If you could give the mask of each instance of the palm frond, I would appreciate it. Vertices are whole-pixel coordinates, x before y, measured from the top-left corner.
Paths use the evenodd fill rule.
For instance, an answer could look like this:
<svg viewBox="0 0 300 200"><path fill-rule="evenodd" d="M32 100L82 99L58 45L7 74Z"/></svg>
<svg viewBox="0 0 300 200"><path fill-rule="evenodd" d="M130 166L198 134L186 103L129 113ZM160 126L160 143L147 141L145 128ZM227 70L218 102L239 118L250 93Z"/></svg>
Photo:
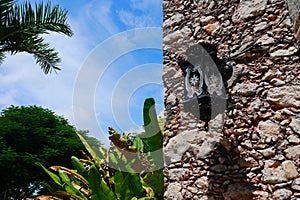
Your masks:
<svg viewBox="0 0 300 200"><path fill-rule="evenodd" d="M15 0L1 0L0 3L0 19L2 22L2 18L10 11L12 7L15 2Z"/></svg>
<svg viewBox="0 0 300 200"><path fill-rule="evenodd" d="M57 6L52 6L49 1L45 6L43 3L37 4L33 7L29 2L19 5L13 5L14 0L0 0L0 13L1 17L0 26L0 64L4 57L4 53L9 52L13 54L20 52L26 52L32 54L42 69L46 74L56 70L61 70L57 66L60 61L60 59L57 52L46 43L44 41L40 36L42 34L47 34L50 32L55 32L64 34L71 37L73 33L67 21L67 11Z"/></svg>
<svg viewBox="0 0 300 200"><path fill-rule="evenodd" d="M45 6L43 3L35 4L35 10L28 1L27 3L19 5L14 5L11 11L3 18L3 22L4 28L12 28L15 30L12 32L5 31L6 33L5 35L1 35L0 40L4 40L9 37L15 34L21 33L32 34L43 34L47 33L51 31L64 34L68 36L72 36L73 32L67 22L67 11L57 6L52 7L51 3L49 1Z"/></svg>

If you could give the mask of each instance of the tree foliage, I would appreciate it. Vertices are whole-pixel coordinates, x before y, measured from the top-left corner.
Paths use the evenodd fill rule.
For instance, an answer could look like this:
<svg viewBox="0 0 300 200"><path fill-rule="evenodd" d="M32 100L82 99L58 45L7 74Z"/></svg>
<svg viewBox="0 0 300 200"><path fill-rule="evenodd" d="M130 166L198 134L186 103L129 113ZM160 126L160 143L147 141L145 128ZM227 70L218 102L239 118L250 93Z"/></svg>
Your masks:
<svg viewBox="0 0 300 200"><path fill-rule="evenodd" d="M12 195L18 196L22 193L30 193L30 187L33 191L38 186L39 182L45 180L46 177L40 167L38 167L34 162L39 162L48 167L52 165L62 165L67 167L71 166L70 157L74 155L81 156L80 150L85 148L76 134L74 127L68 124L67 120L62 117L56 115L50 110L35 106L21 107L12 106L2 111L0 118L0 175L1 179L0 186L0 194L6 191Z"/></svg>
<svg viewBox="0 0 300 200"><path fill-rule="evenodd" d="M28 2L18 5L15 0L1 0L0 3L0 63L5 59L5 53L15 54L21 52L26 52L33 55L36 61L41 67L41 68L46 74L54 70L61 70L57 65L61 61L55 49L50 47L41 36L43 34L47 34L50 32L55 32L64 34L68 36L72 36L72 31L67 21L67 11L57 6L52 6L49 1L45 6L43 3L32 5Z"/></svg>

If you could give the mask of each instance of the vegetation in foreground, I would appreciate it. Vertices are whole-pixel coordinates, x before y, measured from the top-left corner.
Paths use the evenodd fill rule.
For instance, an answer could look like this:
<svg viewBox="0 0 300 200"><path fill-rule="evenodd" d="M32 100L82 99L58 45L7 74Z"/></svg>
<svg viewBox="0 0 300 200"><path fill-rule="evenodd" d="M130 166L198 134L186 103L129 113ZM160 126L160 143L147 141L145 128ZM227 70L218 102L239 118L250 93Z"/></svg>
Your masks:
<svg viewBox="0 0 300 200"><path fill-rule="evenodd" d="M78 134L90 155L83 159L79 159L74 156L71 159L74 169L70 169L62 166L53 166L47 169L42 165L38 163L52 179L54 183L50 185L45 183L43 184L51 191L52 196L40 196L39 199L64 199L89 200L87 199L96 200L102 199L113 200L130 200L163 199L164 184L162 168L163 164L162 150L163 140L163 134L159 127L154 106L154 99L150 98L145 100L144 107L144 122L145 134L129 138L126 134L121 135L113 129L109 128L110 137L109 138L114 145L106 150L103 148L97 149L93 149L80 134Z"/></svg>

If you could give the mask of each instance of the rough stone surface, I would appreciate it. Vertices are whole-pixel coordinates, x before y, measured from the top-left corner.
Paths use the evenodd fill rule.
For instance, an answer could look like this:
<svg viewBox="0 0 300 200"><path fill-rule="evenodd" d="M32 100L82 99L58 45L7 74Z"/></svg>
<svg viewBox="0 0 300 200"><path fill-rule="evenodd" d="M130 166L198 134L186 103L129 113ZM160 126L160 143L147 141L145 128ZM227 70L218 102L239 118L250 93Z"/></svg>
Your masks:
<svg viewBox="0 0 300 200"><path fill-rule="evenodd" d="M194 199L209 200L230 199L261 200L300 199L300 182L299 178L300 166L300 127L299 123L300 109L300 69L299 42L295 37L295 18L293 14L300 15L295 6L291 12L291 1L298 3L298 0L287 0L288 4L283 0L234 0L230 1L202 0L185 1L181 0L171 1L163 0L164 16L164 41L163 46L164 56L163 80L165 88L165 121L164 142L165 164L164 172L165 176L165 199ZM183 74L178 65L178 58L187 59L186 50L193 45L204 42L216 45L217 49L217 57L221 59L228 58L226 62L233 67L233 74L228 82L226 94L229 98L227 110L217 118L208 122L209 132L204 132L204 122L197 119L193 114L183 110L184 90L185 84Z"/></svg>
<svg viewBox="0 0 300 200"><path fill-rule="evenodd" d="M293 182L291 188L295 190L300 191L300 178L296 178Z"/></svg>
<svg viewBox="0 0 300 200"><path fill-rule="evenodd" d="M260 15L262 15L265 11L267 4L267 0L252 0L248 1L246 0L242 0L238 6L237 9L233 15L232 20L235 22L241 22L250 18Z"/></svg>
<svg viewBox="0 0 300 200"><path fill-rule="evenodd" d="M292 129L292 130L298 134L300 134L300 119L298 118L292 118L291 123L289 125Z"/></svg>
<svg viewBox="0 0 300 200"><path fill-rule="evenodd" d="M229 185L227 191L223 194L224 200L241 199L252 199L253 195L252 191L249 185L236 183L237 184L233 184Z"/></svg>
<svg viewBox="0 0 300 200"><path fill-rule="evenodd" d="M256 93L257 89L259 86L259 85L255 83L246 82L244 83L239 84L239 83L235 86L234 86L232 91L234 92L232 93L235 93L239 95L248 96L254 96Z"/></svg>
<svg viewBox="0 0 300 200"><path fill-rule="evenodd" d="M279 200L279 199L281 200L290 199L291 195L292 197L293 192L291 190L285 189L279 189L275 191L274 194L274 198Z"/></svg>
<svg viewBox="0 0 300 200"><path fill-rule="evenodd" d="M289 159L299 159L300 157L300 145L295 145L297 146L292 146L287 148L284 152L286 153L286 157Z"/></svg>
<svg viewBox="0 0 300 200"><path fill-rule="evenodd" d="M265 163L263 171L262 170L263 176L263 181L267 183L279 183L284 182L290 180L288 179L296 178L298 175L297 169L293 162L288 160L281 163L271 160L267 160Z"/></svg>
<svg viewBox="0 0 300 200"><path fill-rule="evenodd" d="M183 156L185 152L189 151L193 152L196 157L203 157L205 156L212 151L215 141L210 138L206 140L204 140L206 136L206 132L190 131L185 131L178 135L177 135L171 139L170 140L168 144L164 149L164 157L166 163L175 163L181 161Z"/></svg>
<svg viewBox="0 0 300 200"><path fill-rule="evenodd" d="M300 86L296 85L293 85L289 86L284 86L272 88L268 91L267 98L267 100L278 106L283 107L289 107L291 106L300 107L300 96L298 95L300 92Z"/></svg>
<svg viewBox="0 0 300 200"><path fill-rule="evenodd" d="M295 37L300 41L300 2L297 0L287 0L289 11L289 13L293 21L293 32L295 33Z"/></svg>
<svg viewBox="0 0 300 200"><path fill-rule="evenodd" d="M278 135L280 131L280 127L279 125L275 123L270 120L266 120L268 121L263 121L259 122L258 127L258 132L261 138L265 140L267 142L276 141L277 139L277 135Z"/></svg>
<svg viewBox="0 0 300 200"><path fill-rule="evenodd" d="M184 199L181 194L180 192L181 190L181 185L178 183L171 183L168 187L164 195L164 199L171 200L182 200Z"/></svg>

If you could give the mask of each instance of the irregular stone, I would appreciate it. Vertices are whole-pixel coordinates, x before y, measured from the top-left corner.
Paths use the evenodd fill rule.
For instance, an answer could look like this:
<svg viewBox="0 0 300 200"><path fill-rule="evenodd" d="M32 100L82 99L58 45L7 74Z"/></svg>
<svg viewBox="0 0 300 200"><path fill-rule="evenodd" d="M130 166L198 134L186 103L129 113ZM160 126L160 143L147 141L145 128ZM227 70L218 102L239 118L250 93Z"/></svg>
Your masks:
<svg viewBox="0 0 300 200"><path fill-rule="evenodd" d="M298 118L292 118L292 119L289 125L295 133L299 134L300 136L300 119Z"/></svg>
<svg viewBox="0 0 300 200"><path fill-rule="evenodd" d="M168 97L166 101L166 103L168 103L172 105L173 106L176 104L177 100L177 99L174 93L171 93Z"/></svg>
<svg viewBox="0 0 300 200"><path fill-rule="evenodd" d="M194 194L196 194L198 191L198 189L194 187L190 186L188 186L187 189Z"/></svg>
<svg viewBox="0 0 300 200"><path fill-rule="evenodd" d="M260 150L256 150L259 152L265 157L269 157L274 156L276 151L275 151L274 147L271 147L266 149Z"/></svg>
<svg viewBox="0 0 300 200"><path fill-rule="evenodd" d="M285 152L287 158L290 159L291 159L295 160L300 158L300 145L296 145L296 146L289 147L283 151Z"/></svg>
<svg viewBox="0 0 300 200"><path fill-rule="evenodd" d="M245 75L249 72L247 65L242 64L238 64L234 66L233 69L233 73L231 77L227 82L228 82L228 87L231 87L233 83L235 83L238 79L240 76Z"/></svg>
<svg viewBox="0 0 300 200"><path fill-rule="evenodd" d="M184 168L176 169L176 168L174 169L169 169L168 172L168 178L173 181L176 180L180 179L181 178L186 174L190 171L189 170Z"/></svg>
<svg viewBox="0 0 300 200"><path fill-rule="evenodd" d="M290 56L296 53L299 50L296 47L292 46L287 49L280 49L275 51L271 53L270 52L270 57L277 57Z"/></svg>
<svg viewBox="0 0 300 200"><path fill-rule="evenodd" d="M272 37L267 36L269 35L264 35L260 38L259 38L255 44L257 45L261 45L258 47L263 50L264 50L268 49L270 45L272 45L275 41L276 40Z"/></svg>
<svg viewBox="0 0 300 200"><path fill-rule="evenodd" d="M206 192L208 190L209 184L208 177L204 176L199 178L198 178L195 183L195 186L199 188L202 192Z"/></svg>
<svg viewBox="0 0 300 200"><path fill-rule="evenodd" d="M264 13L267 5L267 0L241 0L240 3L234 13L232 17L232 21L236 23L237 22L242 22L256 16L261 15Z"/></svg>
<svg viewBox="0 0 300 200"><path fill-rule="evenodd" d="M262 80L267 81L268 81L275 77L277 75L271 70L269 70L262 78Z"/></svg>
<svg viewBox="0 0 300 200"><path fill-rule="evenodd" d="M287 138L290 143L295 144L300 144L300 140L297 136L293 135L289 135L291 136L287 136L289 137Z"/></svg>
<svg viewBox="0 0 300 200"><path fill-rule="evenodd" d="M283 81L277 78L273 78L270 82L275 86L280 86L285 85L285 81Z"/></svg>
<svg viewBox="0 0 300 200"><path fill-rule="evenodd" d="M291 188L295 190L300 191L300 178L296 178L292 183L292 184Z"/></svg>
<svg viewBox="0 0 300 200"><path fill-rule="evenodd" d="M249 184L245 183L235 183L230 185L229 185L225 193L223 193L223 196L224 200L241 199L253 199L252 188Z"/></svg>
<svg viewBox="0 0 300 200"><path fill-rule="evenodd" d="M255 33L259 31L263 30L267 28L267 22L262 22L260 23L255 25L254 29L253 30Z"/></svg>
<svg viewBox="0 0 300 200"><path fill-rule="evenodd" d="M212 151L215 144L220 139L214 133L210 133L210 137L207 137L207 132L201 131L192 130L188 131L184 131L170 139L164 150L165 161L168 166L170 163L177 162L181 161L182 157L186 151L190 151L194 153L196 157L200 158L204 157ZM206 140L203 139L205 138Z"/></svg>
<svg viewBox="0 0 300 200"><path fill-rule="evenodd" d="M293 194L292 191L282 188L284 189L279 189L274 192L273 195L275 198L276 199L284 200L286 199L290 199L290 198L292 195Z"/></svg>
<svg viewBox="0 0 300 200"><path fill-rule="evenodd" d="M254 191L253 193L255 197L255 199L264 200L269 200L269 193L264 191Z"/></svg>
<svg viewBox="0 0 300 200"><path fill-rule="evenodd" d="M261 100L259 99L255 99L250 105L248 109L252 112L258 111L262 104Z"/></svg>
<svg viewBox="0 0 300 200"><path fill-rule="evenodd" d="M249 82L246 82L242 83L237 83L236 86L233 87L232 92L238 94L238 95L247 96L254 96L256 93L256 91L259 86L258 84Z"/></svg>
<svg viewBox="0 0 300 200"><path fill-rule="evenodd" d="M286 178L289 179L296 178L298 176L298 172L296 167L294 163L295 162L289 161L291 160L287 160L283 162L281 166L282 166L282 168L285 173Z"/></svg>
<svg viewBox="0 0 300 200"><path fill-rule="evenodd" d="M298 85L291 85L287 86L284 86L272 88L270 88L267 94L267 100L276 105L280 107L289 107L291 106L300 107L300 96L298 95L300 92L300 86Z"/></svg>
<svg viewBox="0 0 300 200"><path fill-rule="evenodd" d="M181 194L180 192L181 190L181 186L180 184L175 182L176 183L170 183L166 189L165 193L164 194L164 199L170 200L174 200L174 199L178 200L182 200L184 199Z"/></svg>
<svg viewBox="0 0 300 200"><path fill-rule="evenodd" d="M171 45L175 42L179 42L177 41L181 39L188 38L190 34L191 36L191 30L187 27L186 26L184 27L180 30L175 30L177 31L167 34L163 39L164 49L168 49L168 47L173 46Z"/></svg>
<svg viewBox="0 0 300 200"><path fill-rule="evenodd" d="M278 134L279 134L280 130L280 126L270 120L266 120L268 121L260 121L258 125L258 130L259 136L263 139L267 140L268 141L275 141Z"/></svg>
<svg viewBox="0 0 300 200"><path fill-rule="evenodd" d="M180 13L177 13L175 14L171 17L169 19L165 20L163 24L163 28L171 27L175 25L176 24L180 23L182 19L184 16L184 15Z"/></svg>
<svg viewBox="0 0 300 200"><path fill-rule="evenodd" d="M262 172L263 176L263 181L266 183L279 183L288 181L290 179L297 177L298 175L297 169L293 162L289 160L283 161L280 165L279 161L267 160L265 163L264 168Z"/></svg>
<svg viewBox="0 0 300 200"><path fill-rule="evenodd" d="M216 22L218 20L213 16L204 16L200 18L200 21L202 25L212 24Z"/></svg>

